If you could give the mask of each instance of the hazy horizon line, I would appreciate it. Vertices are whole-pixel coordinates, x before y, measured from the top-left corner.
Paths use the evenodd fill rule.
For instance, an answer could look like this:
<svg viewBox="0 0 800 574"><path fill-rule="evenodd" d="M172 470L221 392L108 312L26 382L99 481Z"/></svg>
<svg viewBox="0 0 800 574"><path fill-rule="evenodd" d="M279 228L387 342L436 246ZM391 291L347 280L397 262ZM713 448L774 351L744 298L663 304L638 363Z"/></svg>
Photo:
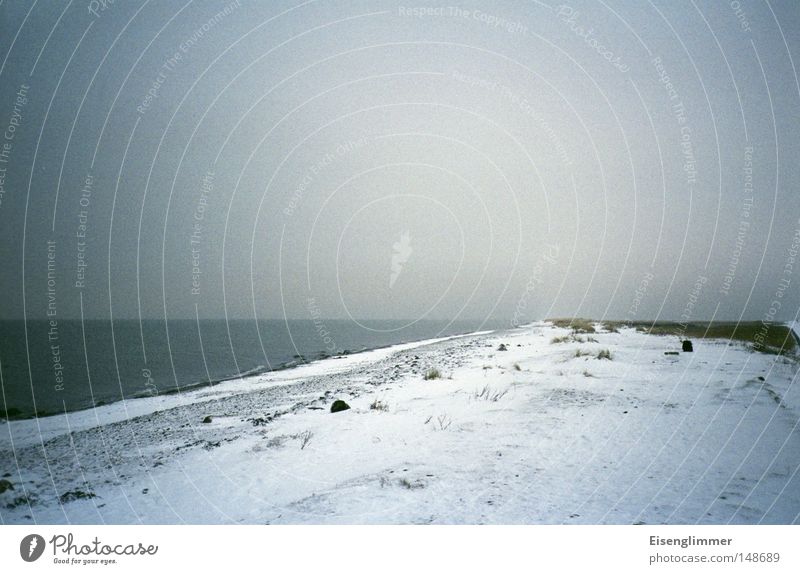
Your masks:
<svg viewBox="0 0 800 574"><path fill-rule="evenodd" d="M706 323L745 323L778 324L792 322L794 319L775 319L767 321L762 318L719 318L715 319L702 317L685 320L673 318L598 318L582 316L555 316L530 320L514 323L510 319L472 318L423 318L419 319L403 318L323 317L240 317L236 316L204 317L177 316L165 318L169 321L300 321L323 322L331 321L356 323L381 321L388 322L405 322L411 324L425 321L432 322L461 322L508 323L509 327L523 326L542 321L557 321L574 320L592 321L602 323L666 323L683 324ZM114 316L113 321L164 321L165 317L144 317ZM48 322L49 318L0 317L0 322L9 321ZM83 317L84 322L95 321L109 321L111 317ZM57 321L81 321L80 317L59 317Z"/></svg>

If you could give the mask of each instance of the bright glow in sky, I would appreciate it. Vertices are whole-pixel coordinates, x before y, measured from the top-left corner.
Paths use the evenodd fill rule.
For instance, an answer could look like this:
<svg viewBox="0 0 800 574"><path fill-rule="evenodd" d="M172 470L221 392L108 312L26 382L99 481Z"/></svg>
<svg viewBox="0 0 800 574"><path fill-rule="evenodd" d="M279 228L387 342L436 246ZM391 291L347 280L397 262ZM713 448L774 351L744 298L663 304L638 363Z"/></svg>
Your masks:
<svg viewBox="0 0 800 574"><path fill-rule="evenodd" d="M519 321L555 316L637 319L795 319L798 309L796 253L800 239L800 89L795 62L800 58L800 8L794 1L770 2L464 2L456 6L389 2L80 2L4 2L0 8L0 128L4 133L0 155L1 317L45 318L51 271L60 316L78 316L81 296L88 317L220 317L489 318Z"/></svg>

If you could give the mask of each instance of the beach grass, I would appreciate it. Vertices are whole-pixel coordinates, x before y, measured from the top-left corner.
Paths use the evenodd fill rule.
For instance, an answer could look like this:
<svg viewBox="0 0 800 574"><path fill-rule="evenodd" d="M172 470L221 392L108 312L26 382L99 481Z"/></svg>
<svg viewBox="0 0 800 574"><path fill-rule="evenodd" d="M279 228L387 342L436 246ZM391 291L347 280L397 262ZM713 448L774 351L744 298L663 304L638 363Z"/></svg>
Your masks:
<svg viewBox="0 0 800 574"><path fill-rule="evenodd" d="M573 333L580 333L585 334L596 333L596 329L592 320L580 318L557 318L548 320L557 327L564 328L569 328L573 330Z"/></svg>
<svg viewBox="0 0 800 574"><path fill-rule="evenodd" d="M756 351L780 355L795 352L797 348L797 343L788 326L781 324L766 324L759 321L737 322L699 322L683 323L663 321L653 322L638 322L606 320L601 322L608 331L614 332L623 327L634 328L640 332L656 335L672 335L682 339L716 339L744 343ZM564 327L581 328L589 325L594 329L592 320L584 319L556 319L550 320L555 326Z"/></svg>

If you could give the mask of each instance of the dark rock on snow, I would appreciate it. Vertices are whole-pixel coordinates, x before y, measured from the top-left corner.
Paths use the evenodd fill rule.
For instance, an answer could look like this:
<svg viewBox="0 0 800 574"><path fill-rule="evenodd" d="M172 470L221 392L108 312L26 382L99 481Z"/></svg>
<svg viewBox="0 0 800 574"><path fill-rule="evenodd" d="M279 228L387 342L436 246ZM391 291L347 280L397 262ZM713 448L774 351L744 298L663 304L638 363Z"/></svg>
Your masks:
<svg viewBox="0 0 800 574"><path fill-rule="evenodd" d="M351 408L345 401L341 400L337 400L332 403L331 409L331 413L334 413L350 409Z"/></svg>
<svg viewBox="0 0 800 574"><path fill-rule="evenodd" d="M86 492L79 490L73 490L75 491L70 491L63 494L59 497L60 502L63 504L77 500L96 498L96 495L92 492Z"/></svg>

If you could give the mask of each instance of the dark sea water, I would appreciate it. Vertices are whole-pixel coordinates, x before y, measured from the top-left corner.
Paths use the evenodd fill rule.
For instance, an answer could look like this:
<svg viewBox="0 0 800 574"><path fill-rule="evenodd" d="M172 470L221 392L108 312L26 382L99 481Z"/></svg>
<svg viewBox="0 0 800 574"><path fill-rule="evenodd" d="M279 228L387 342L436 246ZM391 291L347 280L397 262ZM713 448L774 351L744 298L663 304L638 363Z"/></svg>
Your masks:
<svg viewBox="0 0 800 574"><path fill-rule="evenodd" d="M0 418L23 418L37 414L41 416L81 409L125 399L175 392L240 376L285 368L345 352L355 352L401 343L501 326L471 322L419 321L406 327L406 322L370 321L360 324L337 320L313 321L181 320L122 320L108 321L59 321L55 329L45 321L0 321L0 363L2 378L0 401Z"/></svg>

